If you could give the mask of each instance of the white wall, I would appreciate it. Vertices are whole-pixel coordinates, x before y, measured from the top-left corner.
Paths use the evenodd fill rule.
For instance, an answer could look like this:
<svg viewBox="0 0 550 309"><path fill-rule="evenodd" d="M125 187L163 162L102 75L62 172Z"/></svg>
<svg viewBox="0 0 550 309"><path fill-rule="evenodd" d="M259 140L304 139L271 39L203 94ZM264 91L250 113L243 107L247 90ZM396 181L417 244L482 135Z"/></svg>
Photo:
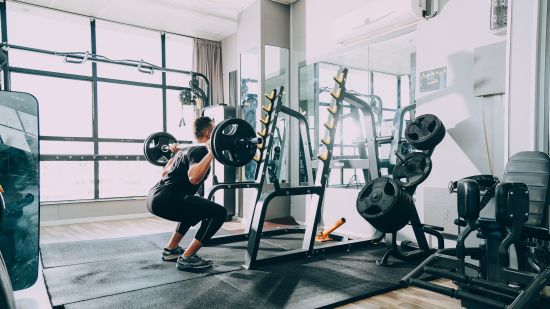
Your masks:
<svg viewBox="0 0 550 309"><path fill-rule="evenodd" d="M307 17L306 13L307 7L305 0L301 0L291 5L290 10L290 45L291 49L290 56L290 103L289 107L295 110L299 109L299 67L301 62L305 61L306 57L306 33ZM305 208L306 198L303 196L291 197L291 214L297 221L305 222ZM294 186L299 185L299 160L290 160L290 184ZM299 138L298 134L290 134L290 153L295 154L299 153ZM297 132L298 128L298 120L292 119L290 123L290 132Z"/></svg>
<svg viewBox="0 0 550 309"><path fill-rule="evenodd" d="M325 55L336 51L344 47L332 37L332 31L333 21L342 16L351 12L358 8L367 5L370 0L341 0L337 1L329 0L302 0L299 2L305 2L306 8L306 37L305 35L306 48L305 52L308 63L317 61Z"/></svg>
<svg viewBox="0 0 550 309"><path fill-rule="evenodd" d="M437 115L443 122L448 130L444 140L436 149L433 155L433 169L429 178L418 188L416 198L421 218L429 216L431 208L442 207L437 204L424 204L424 188L446 188L450 180L456 180L469 175L490 173L484 144L482 112L480 98L473 96L473 75L474 61L473 50L477 47L505 40L506 36L494 34L489 28L489 20L490 0L449 0L441 2L442 7L439 16L417 25L416 59L417 73L440 67L447 67L447 88L439 91L419 92L416 88L417 115L429 113ZM496 175L501 176L506 160L504 150L505 136L505 127L504 100L502 96L484 98L489 145ZM434 223L438 221L433 218L425 218Z"/></svg>

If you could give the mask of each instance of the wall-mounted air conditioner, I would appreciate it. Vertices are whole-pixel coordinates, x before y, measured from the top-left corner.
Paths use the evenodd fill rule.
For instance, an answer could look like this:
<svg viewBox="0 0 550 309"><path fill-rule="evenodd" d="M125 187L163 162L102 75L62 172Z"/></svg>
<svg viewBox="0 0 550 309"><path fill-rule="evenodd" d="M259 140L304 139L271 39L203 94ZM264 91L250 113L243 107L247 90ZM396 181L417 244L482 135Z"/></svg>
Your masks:
<svg viewBox="0 0 550 309"><path fill-rule="evenodd" d="M434 16L437 12L438 6L438 0L368 0L364 6L335 20L333 24L333 38L341 44L346 45L372 40L389 34L401 32L413 29L418 22Z"/></svg>

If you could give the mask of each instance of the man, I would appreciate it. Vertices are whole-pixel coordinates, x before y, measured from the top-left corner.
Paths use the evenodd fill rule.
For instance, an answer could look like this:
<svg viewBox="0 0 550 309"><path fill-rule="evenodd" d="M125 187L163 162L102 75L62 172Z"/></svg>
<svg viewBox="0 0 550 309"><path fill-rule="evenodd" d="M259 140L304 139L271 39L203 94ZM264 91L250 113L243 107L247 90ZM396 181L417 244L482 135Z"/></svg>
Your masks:
<svg viewBox="0 0 550 309"><path fill-rule="evenodd" d="M177 269L182 270L207 268L212 266L212 260L205 260L197 254L203 243L208 240L219 230L226 218L227 212L224 207L204 198L195 195L208 175L213 156L210 146L210 138L214 125L213 120L208 117L199 117L194 122L194 133L196 143L205 143L205 146L194 146L185 151L179 151L175 145L171 146L171 150L175 153L162 171L162 179L150 191L147 198L147 207L151 213L168 220L180 222L162 253L162 260L167 261L177 261ZM201 221L201 226L197 231L194 239L185 250L178 245L188 229Z"/></svg>

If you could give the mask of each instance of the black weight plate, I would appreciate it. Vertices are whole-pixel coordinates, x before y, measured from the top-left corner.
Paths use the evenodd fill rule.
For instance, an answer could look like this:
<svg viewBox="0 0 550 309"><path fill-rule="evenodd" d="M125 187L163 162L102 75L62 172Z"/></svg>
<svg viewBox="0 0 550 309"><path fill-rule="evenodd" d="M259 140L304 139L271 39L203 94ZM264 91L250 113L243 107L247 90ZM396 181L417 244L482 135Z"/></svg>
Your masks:
<svg viewBox="0 0 550 309"><path fill-rule="evenodd" d="M416 186L425 180L429 175L431 171L432 167L432 162L429 156L422 152L413 152L408 154L404 158L406 163L398 159L398 163L396 165L393 169L392 174L393 179L401 186L405 188Z"/></svg>
<svg viewBox="0 0 550 309"><path fill-rule="evenodd" d="M242 119L235 118L225 120L216 126L213 131L211 139L213 155L222 164L235 167L240 167L245 165L252 160L256 152L257 146L254 144L241 143L240 141L257 137L256 134L252 126Z"/></svg>
<svg viewBox="0 0 550 309"><path fill-rule="evenodd" d="M361 191L356 202L356 206L359 213L367 220L374 219L385 216L385 214L391 210L398 198L397 191L399 188L389 178L381 177L369 182Z"/></svg>
<svg viewBox="0 0 550 309"><path fill-rule="evenodd" d="M144 146L144 154L147 160L151 163L158 166L162 166L166 165L169 160L172 156L172 152L164 146L169 146L169 144L177 143L177 139L172 135L168 133L164 132L158 132L152 134L145 139Z"/></svg>
<svg viewBox="0 0 550 309"><path fill-rule="evenodd" d="M365 185L359 194L356 203L357 210L362 217L378 230L387 233L398 231L406 225L410 219L410 210L414 205L409 194L404 191L394 180L386 177L382 177L374 180Z"/></svg>
<svg viewBox="0 0 550 309"><path fill-rule="evenodd" d="M425 150L433 148L442 140L445 134L445 127L437 116L430 114L426 114L418 117L406 127L405 133L405 137L411 145L420 150Z"/></svg>

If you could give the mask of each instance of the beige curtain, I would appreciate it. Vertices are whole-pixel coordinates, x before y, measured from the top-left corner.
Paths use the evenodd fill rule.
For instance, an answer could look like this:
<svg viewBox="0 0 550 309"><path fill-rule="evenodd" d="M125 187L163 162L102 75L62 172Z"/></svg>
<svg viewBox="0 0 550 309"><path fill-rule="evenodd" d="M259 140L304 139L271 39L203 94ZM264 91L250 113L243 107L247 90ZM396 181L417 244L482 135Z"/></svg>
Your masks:
<svg viewBox="0 0 550 309"><path fill-rule="evenodd" d="M193 71L206 75L210 82L211 92L211 104L216 105L223 102L223 81L222 58L222 53L221 42L207 40L196 38L194 39L193 58Z"/></svg>

